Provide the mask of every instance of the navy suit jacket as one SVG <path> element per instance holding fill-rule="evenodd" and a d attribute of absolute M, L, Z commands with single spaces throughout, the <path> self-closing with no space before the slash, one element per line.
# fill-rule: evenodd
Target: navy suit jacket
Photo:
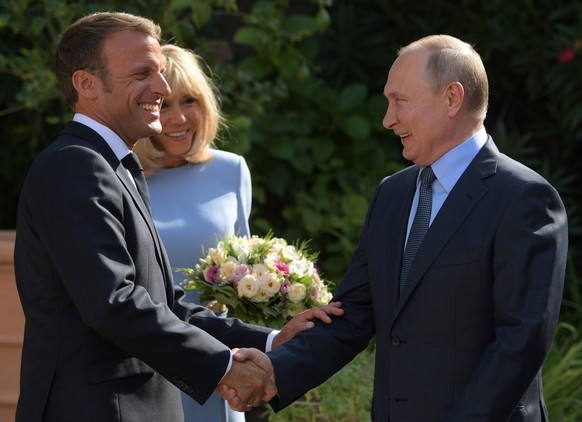
<path fill-rule="evenodd" d="M 376 336 L 376 362 L 372 414 L 375 421 L 410 422 L 453 421 L 542 421 L 548 419 L 542 392 L 541 365 L 549 349 L 557 323 L 563 288 L 567 249 L 567 217 L 559 194 L 538 174 L 499 152 L 489 138 L 485 145 L 460 178 L 432 223 L 412 265 L 403 294 L 398 300 L 399 276 L 408 219 L 419 167 L 409 167 L 383 180 L 373 196 L 359 241 L 347 272 L 336 290 L 333 300 L 342 301 L 345 314 L 328 326 L 320 324 L 269 354 L 275 368 L 279 393 L 272 405 L 276 410 L 286 406 L 307 390 L 321 383 L 353 358 Z"/>
<path fill-rule="evenodd" d="M 77 122 L 70 122 L 56 141 L 40 154 L 33 164 L 21 192 L 16 233 L 15 256 L 16 281 L 26 319 L 22 360 L 20 392 L 16 421 L 141 421 L 146 420 L 183 421 L 178 387 L 200 402 L 204 402 L 224 375 L 231 347 L 255 347 L 263 350 L 270 330 L 244 324 L 237 320 L 218 318 L 205 308 L 180 301 L 184 291 L 174 285 L 168 260 L 149 213 L 127 172 L 105 141 L 93 130 Z"/>

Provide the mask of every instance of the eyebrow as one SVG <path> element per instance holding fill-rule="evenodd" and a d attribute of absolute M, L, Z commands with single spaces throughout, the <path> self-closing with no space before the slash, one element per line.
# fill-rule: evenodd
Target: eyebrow
<path fill-rule="evenodd" d="M 403 94 L 397 91 L 392 91 L 394 92 L 388 92 L 388 93 L 384 95 L 388 98 L 400 97 L 404 95 Z"/>

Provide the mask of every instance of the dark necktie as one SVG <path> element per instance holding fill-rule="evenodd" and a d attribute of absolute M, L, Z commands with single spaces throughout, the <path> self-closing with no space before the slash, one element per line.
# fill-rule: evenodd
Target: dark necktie
<path fill-rule="evenodd" d="M 130 172 L 133 177 L 138 191 L 148 209 L 151 213 L 150 206 L 150 199 L 146 181 L 143 173 L 143 169 L 140 164 L 135 154 L 131 152 L 124 157 L 121 161 L 125 168 Z"/>
<path fill-rule="evenodd" d="M 402 262 L 400 281 L 400 295 L 402 294 L 404 287 L 411 265 L 424 238 L 429 227 L 432 205 L 432 183 L 435 179 L 434 173 L 431 167 L 425 167 L 421 174 L 421 182 L 420 186 L 418 206 L 408 238 Z"/>

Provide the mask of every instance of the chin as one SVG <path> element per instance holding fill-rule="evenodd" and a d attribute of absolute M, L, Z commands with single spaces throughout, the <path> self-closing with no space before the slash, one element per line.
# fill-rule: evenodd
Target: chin
<path fill-rule="evenodd" d="M 159 120 L 155 122 L 151 122 L 153 123 L 149 124 L 149 128 L 155 133 L 153 134 L 160 134 L 162 131 L 162 126 L 160 121 Z"/>

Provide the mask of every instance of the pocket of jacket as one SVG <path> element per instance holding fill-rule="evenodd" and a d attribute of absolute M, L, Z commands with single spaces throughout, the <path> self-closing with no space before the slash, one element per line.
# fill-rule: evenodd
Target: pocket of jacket
<path fill-rule="evenodd" d="M 110 359 L 105 361 L 95 362 L 89 365 L 88 371 L 89 383 L 92 384 L 96 384 L 113 380 L 134 376 L 148 374 L 154 374 L 154 370 L 146 364 L 137 358 L 133 357 L 121 357 L 123 358 Z"/>
<path fill-rule="evenodd" d="M 440 255 L 437 259 L 434 264 L 435 267 L 441 267 L 448 266 L 461 265 L 476 262 L 481 260 L 483 251 L 482 248 L 475 248 L 471 249 L 449 253 L 444 253 Z"/>

